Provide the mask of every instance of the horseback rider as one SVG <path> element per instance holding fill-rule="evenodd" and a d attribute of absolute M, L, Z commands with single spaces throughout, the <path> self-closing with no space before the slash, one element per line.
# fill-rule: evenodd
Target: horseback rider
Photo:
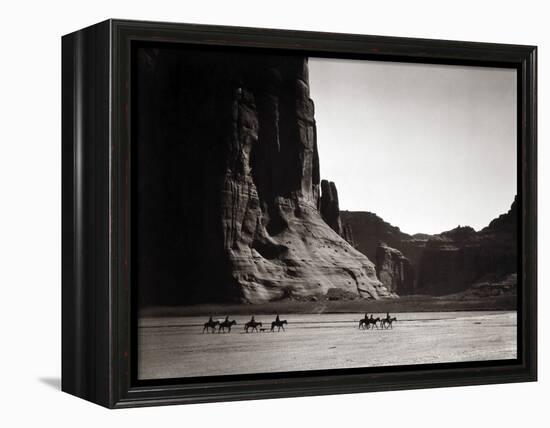
<path fill-rule="evenodd" d="M 225 322 L 228 323 L 229 321 L 229 316 L 227 315 L 225 319 Z"/>
<path fill-rule="evenodd" d="M 213 323 L 213 318 L 211 314 L 208 321 L 209 324 Z"/>
<path fill-rule="evenodd" d="M 278 313 L 276 316 L 276 320 L 274 320 L 278 323 L 280 323 L 280 319 Z"/>
<path fill-rule="evenodd" d="M 254 323 L 255 321 L 254 316 L 252 316 L 250 322 L 250 323 Z"/>
<path fill-rule="evenodd" d="M 368 329 L 369 328 L 368 319 L 368 312 L 367 312 L 364 314 L 364 318 L 360 320 L 359 328 L 363 328 L 361 327 L 363 326 Z"/>
<path fill-rule="evenodd" d="M 386 318 L 389 322 L 390 318 L 390 314 L 391 313 L 387 312 Z"/>

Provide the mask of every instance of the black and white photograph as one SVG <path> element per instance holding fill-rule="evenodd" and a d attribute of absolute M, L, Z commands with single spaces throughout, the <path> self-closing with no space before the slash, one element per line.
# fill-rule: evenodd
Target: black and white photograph
<path fill-rule="evenodd" d="M 515 67 L 436 64 L 308 55 L 299 53 L 151 43 L 137 44 L 132 50 L 132 159 L 131 163 L 132 215 L 132 280 L 137 308 L 137 380 L 149 380 L 511 360 L 518 359 L 518 290 L 521 286 L 518 228 L 518 76 Z"/>
<path fill-rule="evenodd" d="M 545 419 L 550 382 L 543 365 L 550 354 L 550 297 L 548 293 L 550 242 L 550 134 L 546 119 L 550 114 L 550 28 L 544 2 L 397 0 L 386 2 L 282 0 L 267 2 L 240 0 L 54 2 L 2 1 L 2 64 L 0 68 L 1 286 L 4 291 L 0 313 L 2 386 L 0 427 L 154 428 L 158 427 L 243 428 L 537 428 Z"/>

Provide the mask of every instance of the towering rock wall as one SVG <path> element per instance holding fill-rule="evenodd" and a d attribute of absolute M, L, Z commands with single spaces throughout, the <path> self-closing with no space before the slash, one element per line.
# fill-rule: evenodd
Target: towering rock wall
<path fill-rule="evenodd" d="M 307 59 L 299 56 L 269 56 L 175 48 L 140 49 L 137 62 L 136 105 L 138 124 L 136 128 L 137 159 L 133 167 L 136 193 L 134 203 L 139 230 L 136 254 L 140 301 L 144 304 L 179 304 L 222 301 L 260 302 L 288 297 L 308 297 L 326 294 L 335 288 L 360 297 L 376 299 L 393 296 L 377 278 L 374 264 L 340 236 L 337 193 L 334 184 L 324 184 L 322 200 L 313 103 L 309 96 Z"/>

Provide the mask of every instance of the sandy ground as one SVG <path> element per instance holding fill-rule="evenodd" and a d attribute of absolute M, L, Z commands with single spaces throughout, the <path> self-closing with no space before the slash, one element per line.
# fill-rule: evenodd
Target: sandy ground
<path fill-rule="evenodd" d="M 516 359 L 516 312 L 425 312 L 421 313 L 391 313 L 399 319 L 391 330 L 361 330 L 357 328 L 361 314 L 280 314 L 280 318 L 289 320 L 285 332 L 268 333 L 273 316 L 257 316 L 256 321 L 264 322 L 265 332 L 244 334 L 243 325 L 251 318 L 242 316 L 229 317 L 238 323 L 229 334 L 203 334 L 201 329 L 208 317 L 141 318 L 139 328 L 139 379 L 149 379 L 306 370 L 471 361 L 506 359 Z"/>

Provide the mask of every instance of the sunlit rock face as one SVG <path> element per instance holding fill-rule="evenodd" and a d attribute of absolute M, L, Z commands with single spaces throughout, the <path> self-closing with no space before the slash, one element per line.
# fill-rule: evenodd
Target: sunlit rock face
<path fill-rule="evenodd" d="M 377 278 L 374 264 L 339 235 L 343 231 L 330 227 L 321 215 L 322 196 L 313 102 L 309 94 L 307 58 L 297 56 L 281 57 L 218 52 L 179 51 L 175 49 L 142 49 L 138 56 L 136 109 L 141 120 L 136 128 L 138 157 L 135 166 L 137 223 L 141 232 L 137 244 L 138 276 L 140 283 L 140 299 L 143 303 L 166 304 L 182 304 L 200 302 L 243 302 L 256 303 L 286 298 L 306 299 L 326 295 L 330 289 L 337 288 L 361 298 L 376 299 L 393 296 Z"/>

